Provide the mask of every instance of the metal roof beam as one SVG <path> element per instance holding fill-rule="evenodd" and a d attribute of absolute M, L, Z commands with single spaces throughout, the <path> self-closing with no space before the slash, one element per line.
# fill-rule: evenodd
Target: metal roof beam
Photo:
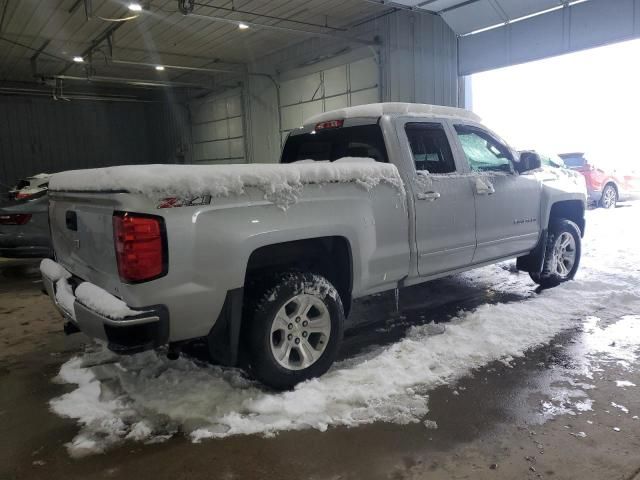
<path fill-rule="evenodd" d="M 482 0 L 467 0 L 463 2 L 438 11 L 438 14 L 442 14 L 450 12 L 458 9 L 478 2 Z"/>
<path fill-rule="evenodd" d="M 124 22 L 120 22 L 111 26 L 108 28 L 91 42 L 91 46 L 84 50 L 80 56 L 84 57 L 92 53 L 95 48 L 99 46 L 102 42 L 106 40 L 113 35 L 114 32 L 124 24 Z M 67 65 L 60 71 L 58 75 L 63 75 L 75 64 L 72 62 L 66 61 Z"/>
<path fill-rule="evenodd" d="M 217 68 L 193 67 L 176 65 L 164 64 L 157 64 L 141 62 L 118 60 L 112 59 L 110 63 L 116 64 L 155 68 L 156 66 L 160 65 L 169 70 L 179 70 L 195 72 L 210 73 L 221 73 L 244 74 L 246 69 L 240 70 Z"/>
<path fill-rule="evenodd" d="M 353 37 L 339 33 L 321 32 L 317 32 L 278 25 L 269 25 L 243 20 L 235 20 L 224 17 L 192 13 L 188 13 L 186 16 L 210 21 L 230 24 L 238 26 L 242 24 L 261 29 L 265 29 L 296 33 L 304 35 L 326 38 L 339 39 L 344 41 L 366 45 L 375 46 L 381 43 L 377 40 L 369 40 Z"/>

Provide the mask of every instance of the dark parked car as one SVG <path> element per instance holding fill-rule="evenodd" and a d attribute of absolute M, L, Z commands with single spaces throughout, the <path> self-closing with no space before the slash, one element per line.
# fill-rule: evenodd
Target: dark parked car
<path fill-rule="evenodd" d="M 31 257 L 51 257 L 52 253 L 48 219 L 48 180 L 51 175 L 41 174 L 21 181 L 9 193 L 9 200 L 0 205 L 0 257 L 22 258 Z"/>
<path fill-rule="evenodd" d="M 605 169 L 601 166 L 596 166 L 586 158 L 584 153 L 580 152 L 564 153 L 559 155 L 563 160 L 567 168 L 580 172 L 585 178 L 590 202 L 604 208 L 614 208 L 618 201 L 626 200 L 640 197 L 640 176 L 632 173 L 624 174 L 612 169 Z"/>

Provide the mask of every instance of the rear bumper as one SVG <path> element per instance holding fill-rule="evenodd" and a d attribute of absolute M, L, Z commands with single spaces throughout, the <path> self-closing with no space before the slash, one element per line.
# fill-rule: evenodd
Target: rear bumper
<path fill-rule="evenodd" d="M 109 349 L 119 354 L 133 354 L 152 349 L 168 343 L 169 339 L 169 316 L 167 308 L 161 304 L 142 308 L 132 308 L 132 310 L 139 310 L 141 314 L 117 319 L 111 318 L 84 305 L 74 297 L 73 302 L 69 301 L 62 305 L 56 296 L 56 292 L 60 282 L 68 282 L 71 286 L 81 284 L 81 279 L 73 278 L 68 280 L 62 279 L 55 281 L 43 273 L 42 277 L 45 289 L 47 293 L 65 319 L 71 322 L 87 336 L 107 342 Z M 72 303 L 74 311 L 69 311 Z"/>

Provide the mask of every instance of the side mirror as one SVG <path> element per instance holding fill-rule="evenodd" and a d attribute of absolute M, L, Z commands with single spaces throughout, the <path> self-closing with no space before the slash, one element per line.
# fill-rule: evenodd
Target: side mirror
<path fill-rule="evenodd" d="M 515 168 L 518 173 L 523 173 L 540 168 L 541 168 L 542 164 L 541 158 L 536 152 L 530 151 L 524 151 L 519 154 L 519 161 L 515 163 Z"/>

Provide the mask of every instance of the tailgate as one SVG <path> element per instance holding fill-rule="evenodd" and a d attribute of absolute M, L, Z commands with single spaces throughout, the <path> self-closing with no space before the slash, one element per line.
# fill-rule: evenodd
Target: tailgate
<path fill-rule="evenodd" d="M 57 261 L 73 274 L 83 279 L 99 285 L 112 292 L 118 288 L 119 278 L 115 253 L 112 222 L 113 212 L 121 208 L 121 194 L 113 193 L 72 193 L 50 192 L 49 216 L 52 239 Z"/>

